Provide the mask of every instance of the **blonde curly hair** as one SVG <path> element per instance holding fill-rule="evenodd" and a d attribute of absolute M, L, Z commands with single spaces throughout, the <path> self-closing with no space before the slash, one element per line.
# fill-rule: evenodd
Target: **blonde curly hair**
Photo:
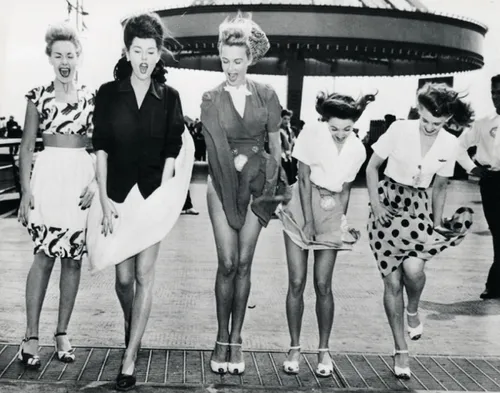
<path fill-rule="evenodd" d="M 246 49 L 247 56 L 252 59 L 251 65 L 256 64 L 260 59 L 264 57 L 270 47 L 270 43 L 266 35 L 259 25 L 251 19 L 251 13 L 246 17 L 239 11 L 235 17 L 231 18 L 226 18 L 219 27 L 219 31 L 218 48 L 220 53 L 221 48 L 223 45 L 234 46 L 244 46 Z"/>
<path fill-rule="evenodd" d="M 64 23 L 56 25 L 51 25 L 47 30 L 45 36 L 46 47 L 45 52 L 49 57 L 52 52 L 52 47 L 55 42 L 60 41 L 67 41 L 72 42 L 75 46 L 78 57 L 81 54 L 82 48 L 81 42 L 75 29 Z"/>

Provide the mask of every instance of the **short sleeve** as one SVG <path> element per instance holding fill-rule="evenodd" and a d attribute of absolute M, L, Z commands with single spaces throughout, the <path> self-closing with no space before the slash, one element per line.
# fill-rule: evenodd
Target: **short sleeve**
<path fill-rule="evenodd" d="M 168 127 L 168 134 L 166 140 L 166 158 L 173 158 L 177 157 L 181 149 L 182 145 L 182 134 L 185 128 L 184 119 L 180 98 L 178 92 L 170 88 L 172 93 L 173 102 L 169 109 L 170 109 Z"/>
<path fill-rule="evenodd" d="M 373 150 L 380 158 L 385 159 L 393 152 L 397 145 L 399 134 L 401 132 L 400 127 L 401 122 L 396 121 L 392 124 L 386 132 L 379 138 L 377 142 L 372 145 Z"/>
<path fill-rule="evenodd" d="M 279 127 L 281 120 L 281 114 L 282 108 L 279 101 L 278 97 L 276 93 L 272 87 L 268 86 L 269 94 L 267 104 L 268 115 L 267 124 L 267 133 L 279 132 Z"/>
<path fill-rule="evenodd" d="M 296 158 L 299 161 L 307 165 L 311 165 L 312 161 L 311 152 L 311 143 L 314 139 L 313 131 L 309 128 L 304 128 L 301 132 L 297 138 L 292 152 L 292 157 Z"/>
<path fill-rule="evenodd" d="M 351 164 L 348 169 L 346 175 L 344 182 L 348 183 L 354 181 L 361 167 L 366 159 L 366 149 L 362 143 L 359 143 L 352 155 L 352 160 Z M 358 139 L 356 142 L 360 142 Z"/>
<path fill-rule="evenodd" d="M 43 87 L 36 87 L 31 90 L 25 95 L 26 99 L 34 104 L 38 111 L 39 112 L 40 112 L 39 107 L 43 90 Z"/>
<path fill-rule="evenodd" d="M 106 152 L 110 151 L 112 143 L 112 130 L 110 122 L 108 118 L 108 105 L 110 97 L 107 91 L 110 88 L 106 85 L 102 85 L 95 96 L 94 103 L 94 107 L 92 119 L 93 127 L 92 144 L 95 151 L 102 150 Z"/>

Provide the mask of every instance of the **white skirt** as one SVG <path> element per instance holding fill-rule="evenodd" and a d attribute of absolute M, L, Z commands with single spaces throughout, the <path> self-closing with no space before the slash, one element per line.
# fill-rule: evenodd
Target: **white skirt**
<path fill-rule="evenodd" d="M 114 203 L 119 217 L 113 220 L 113 233 L 105 236 L 101 233 L 103 215 L 99 195 L 95 197 L 89 212 L 87 238 L 87 243 L 90 271 L 95 272 L 120 263 L 159 242 L 168 234 L 179 217 L 186 198 L 191 178 L 194 161 L 194 143 L 189 133 L 184 132 L 182 138 L 183 144 L 180 152 L 175 161 L 175 170 L 174 177 L 154 191 L 147 199 L 143 198 L 136 184 L 132 189 L 123 203 Z"/>
<path fill-rule="evenodd" d="M 85 235 L 87 218 L 89 210 L 82 210 L 79 205 L 82 192 L 92 181 L 95 175 L 94 161 L 84 148 L 45 147 L 38 155 L 34 167 L 31 179 L 31 190 L 34 200 L 34 209 L 29 212 L 28 223 L 28 231 L 34 243 L 34 253 L 43 252 L 50 257 L 70 258 L 80 260 L 85 250 Z"/>

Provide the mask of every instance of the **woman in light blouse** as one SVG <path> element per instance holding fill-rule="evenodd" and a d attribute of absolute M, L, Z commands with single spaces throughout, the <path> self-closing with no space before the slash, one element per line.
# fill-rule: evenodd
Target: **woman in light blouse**
<path fill-rule="evenodd" d="M 409 337 L 413 340 L 419 339 L 423 333 L 423 325 L 418 314 L 418 305 L 425 283 L 424 264 L 449 246 L 456 246 L 461 242 L 472 224 L 472 209 L 462 207 L 455 212 L 451 219 L 443 219 L 443 215 L 448 179 L 453 175 L 456 159 L 461 151 L 456 137 L 441 128 L 449 121 L 460 122 L 462 126 L 471 124 L 473 113 L 469 106 L 459 99 L 458 94 L 444 84 L 427 84 L 417 92 L 419 120 L 395 121 L 372 147 L 374 151 L 366 170 L 371 209 L 368 224 L 369 239 L 371 248 L 384 282 L 384 305 L 395 343 L 394 362 L 394 372 L 397 377 L 406 379 L 410 377 L 408 350 L 404 335 L 404 307 L 403 288 L 409 294 L 406 309 Z M 379 182 L 379 167 L 387 158 L 388 162 L 383 179 Z M 431 195 L 429 188 L 434 180 Z M 466 115 L 460 113 L 465 107 Z"/>
<path fill-rule="evenodd" d="M 302 131 L 296 141 L 292 156 L 299 161 L 298 181 L 293 187 L 291 201 L 278 210 L 278 215 L 283 223 L 289 278 L 289 284 L 286 305 L 288 323 L 291 339 L 291 345 L 289 354 L 283 365 L 284 372 L 296 375 L 299 371 L 300 347 L 300 336 L 304 302 L 303 296 L 307 275 L 307 263 L 309 252 L 314 250 L 314 286 L 316 294 L 316 311 L 319 330 L 318 364 L 315 372 L 318 377 L 330 377 L 333 372 L 333 365 L 329 352 L 329 339 L 333 324 L 334 308 L 332 289 L 332 276 L 338 250 L 350 250 L 353 245 L 345 240 L 351 236 L 342 236 L 342 219 L 348 207 L 351 185 L 366 158 L 365 148 L 353 131 L 354 124 L 359 118 L 369 102 L 374 100 L 374 95 L 367 95 L 356 101 L 351 97 L 334 93 L 328 96 L 321 94 L 317 97 L 316 108 L 323 120 L 308 127 Z"/>

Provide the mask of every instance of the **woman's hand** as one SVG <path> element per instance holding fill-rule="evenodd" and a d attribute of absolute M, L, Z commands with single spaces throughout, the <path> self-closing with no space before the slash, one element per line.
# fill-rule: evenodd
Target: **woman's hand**
<path fill-rule="evenodd" d="M 91 206 L 91 204 L 97 188 L 97 183 L 95 179 L 89 184 L 89 185 L 85 187 L 80 196 L 80 200 L 79 205 L 83 211 L 84 210 Z"/>
<path fill-rule="evenodd" d="M 23 226 L 27 226 L 29 217 L 30 210 L 34 209 L 34 197 L 30 191 L 28 191 L 23 193 L 21 199 L 19 208 L 18 213 L 18 220 Z"/>
<path fill-rule="evenodd" d="M 372 211 L 376 220 L 380 222 L 383 225 L 389 225 L 393 218 L 393 214 L 379 203 L 376 203 L 371 205 Z"/>
<path fill-rule="evenodd" d="M 316 232 L 315 230 L 314 223 L 312 222 L 306 222 L 303 227 L 302 230 L 307 240 L 314 241 L 315 239 Z"/>
<path fill-rule="evenodd" d="M 441 223 L 437 225 L 435 223 L 434 226 L 434 231 L 447 238 L 450 238 L 456 235 L 453 231 L 445 226 L 443 221 L 441 221 Z"/>
<path fill-rule="evenodd" d="M 113 220 L 119 217 L 116 208 L 111 200 L 107 197 L 103 197 L 101 200 L 101 204 L 103 212 L 103 218 L 101 223 L 102 227 L 101 233 L 106 237 L 108 233 L 113 234 Z"/>

